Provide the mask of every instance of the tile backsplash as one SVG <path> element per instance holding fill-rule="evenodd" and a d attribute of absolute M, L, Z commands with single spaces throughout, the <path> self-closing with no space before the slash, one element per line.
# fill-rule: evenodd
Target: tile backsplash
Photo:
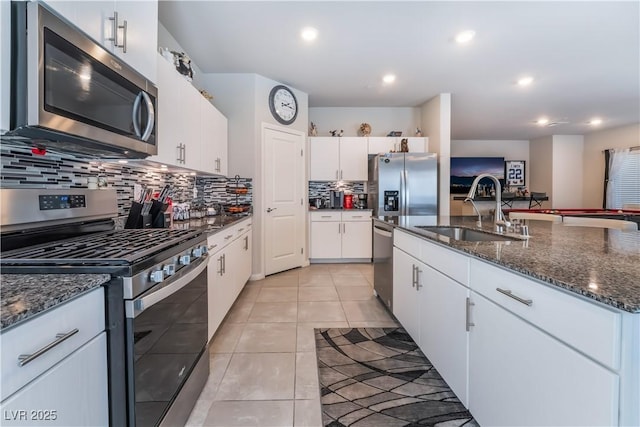
<path fill-rule="evenodd" d="M 188 202 L 210 206 L 215 203 L 236 203 L 236 195 L 226 193 L 226 187 L 236 185 L 236 179 L 221 177 L 200 177 L 187 174 L 165 173 L 150 170 L 133 162 L 126 164 L 96 161 L 79 158 L 69 155 L 49 152 L 44 156 L 32 154 L 28 147 L 12 146 L 3 144 L 0 148 L 0 183 L 3 188 L 87 188 L 89 176 L 106 178 L 109 188 L 116 188 L 119 215 L 126 215 L 133 198 L 133 185 L 138 184 L 159 190 L 167 184 L 173 187 L 173 202 Z M 241 204 L 252 204 L 251 179 L 240 178 L 239 184 L 249 188 L 248 193 L 238 196 L 237 202 Z"/>
<path fill-rule="evenodd" d="M 365 192 L 365 182 L 351 182 L 339 181 L 335 182 L 317 181 L 309 181 L 308 185 L 309 187 L 309 191 L 308 198 L 322 198 L 326 200 L 329 200 L 331 190 L 350 191 L 354 194 L 363 193 Z"/>

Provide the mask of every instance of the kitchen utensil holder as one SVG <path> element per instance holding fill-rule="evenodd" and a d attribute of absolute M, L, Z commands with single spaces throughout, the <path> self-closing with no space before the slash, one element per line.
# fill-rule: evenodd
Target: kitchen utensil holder
<path fill-rule="evenodd" d="M 164 204 L 156 200 L 153 200 L 148 214 L 142 214 L 144 203 L 133 202 L 129 214 L 125 223 L 125 229 L 156 228 L 166 228 L 167 225 L 164 213 L 168 206 L 168 204 Z"/>

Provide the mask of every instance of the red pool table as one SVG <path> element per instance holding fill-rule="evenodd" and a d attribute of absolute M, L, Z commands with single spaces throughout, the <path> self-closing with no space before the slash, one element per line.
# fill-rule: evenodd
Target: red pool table
<path fill-rule="evenodd" d="M 640 210 L 633 210 L 597 209 L 507 209 L 502 211 L 506 214 L 510 212 L 531 212 L 552 214 L 564 216 L 577 216 L 599 218 L 620 219 L 630 221 L 634 221 L 640 224 Z"/>

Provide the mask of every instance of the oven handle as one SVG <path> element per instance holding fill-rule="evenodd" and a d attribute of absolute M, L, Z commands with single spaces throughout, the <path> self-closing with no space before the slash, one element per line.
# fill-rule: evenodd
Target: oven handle
<path fill-rule="evenodd" d="M 159 289 L 153 289 L 134 300 L 129 301 L 125 301 L 125 310 L 127 318 L 135 318 L 145 310 L 183 288 L 192 281 L 207 268 L 207 262 L 208 254 L 205 254 L 195 262 L 189 265 L 188 269 L 183 268 L 173 276 L 171 281 L 163 284 Z"/>

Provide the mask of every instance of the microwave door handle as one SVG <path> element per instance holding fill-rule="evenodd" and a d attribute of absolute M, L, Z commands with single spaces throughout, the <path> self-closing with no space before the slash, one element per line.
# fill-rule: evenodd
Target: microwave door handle
<path fill-rule="evenodd" d="M 141 137 L 140 126 L 138 122 L 138 114 L 140 110 L 140 105 L 142 97 L 143 92 L 141 91 L 137 96 L 134 102 L 132 112 L 132 120 L 136 136 Z"/>
<path fill-rule="evenodd" d="M 142 141 L 147 141 L 151 135 L 154 127 L 155 121 L 155 111 L 154 106 L 149 96 L 146 92 L 142 91 L 141 94 L 144 99 L 147 110 L 147 122 L 145 130 L 141 137 Z"/>

